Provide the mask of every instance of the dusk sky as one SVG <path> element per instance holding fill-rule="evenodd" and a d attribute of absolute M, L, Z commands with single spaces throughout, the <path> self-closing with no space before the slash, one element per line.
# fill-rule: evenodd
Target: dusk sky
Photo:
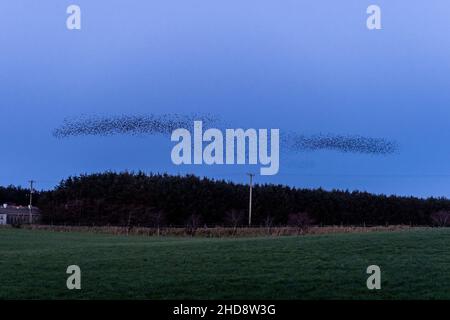
<path fill-rule="evenodd" d="M 27 185 L 29 179 L 35 179 L 37 188 L 51 188 L 70 175 L 111 170 L 142 170 L 146 172 L 190 173 L 247 183 L 246 171 L 259 171 L 259 166 L 175 166 L 169 157 L 174 144 L 166 136 L 87 136 L 58 139 L 51 134 L 67 118 L 83 115 L 121 115 L 210 113 L 218 116 L 235 128 L 276 128 L 308 134 L 324 133 L 385 138 L 396 142 L 400 148 L 395 154 L 375 155 L 320 151 L 281 155 L 280 170 L 276 176 L 256 176 L 256 183 L 280 183 L 298 187 L 361 190 L 377 193 L 422 196 L 450 196 L 450 1 L 316 0 L 243 0 L 209 1 L 204 0 L 50 1 L 15 0 L 0 2 L 0 94 L 2 151 L 0 158 L 0 185 Z M 66 25 L 66 9 L 71 3 L 81 6 L 82 30 L 67 30 Z M 380 5 L 382 12 L 382 30 L 368 30 L 366 8 L 371 4 Z"/>

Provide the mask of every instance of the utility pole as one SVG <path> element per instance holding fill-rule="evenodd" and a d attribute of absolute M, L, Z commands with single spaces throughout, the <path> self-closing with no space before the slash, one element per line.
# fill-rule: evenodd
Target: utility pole
<path fill-rule="evenodd" d="M 35 181 L 33 180 L 28 181 L 30 182 L 30 194 L 29 211 L 29 223 L 32 224 L 32 199 L 34 191 L 33 186 Z"/>
<path fill-rule="evenodd" d="M 251 173 L 248 173 L 248 175 L 250 179 L 250 183 L 249 198 L 249 217 L 248 224 L 249 222 L 249 227 L 251 226 L 252 210 L 252 194 L 253 182 L 253 178 L 255 175 Z"/>

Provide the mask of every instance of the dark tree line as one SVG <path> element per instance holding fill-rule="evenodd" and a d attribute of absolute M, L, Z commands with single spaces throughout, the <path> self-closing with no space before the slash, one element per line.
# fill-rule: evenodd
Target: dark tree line
<path fill-rule="evenodd" d="M 245 224 L 248 204 L 248 186 L 220 180 L 215 180 L 193 176 L 147 175 L 143 173 L 106 173 L 71 177 L 61 182 L 54 190 L 41 193 L 38 204 L 43 215 L 43 222 L 50 224 L 89 225 L 155 226 L 190 226 L 194 228 L 201 225 L 213 226 L 218 225 L 236 226 Z M 292 215 L 299 212 L 306 213 L 316 225 L 378 225 L 395 224 L 428 225 L 432 223 L 430 216 L 438 210 L 450 210 L 450 200 L 443 198 L 423 198 L 374 195 L 364 192 L 332 191 L 301 189 L 280 185 L 263 184 L 254 186 L 253 219 L 254 225 L 285 225 L 292 221 Z M 17 189 L 16 200 L 24 196 L 25 190 Z"/>

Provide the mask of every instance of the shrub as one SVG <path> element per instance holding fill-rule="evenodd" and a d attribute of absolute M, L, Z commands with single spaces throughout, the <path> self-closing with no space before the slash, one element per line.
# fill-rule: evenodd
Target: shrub
<path fill-rule="evenodd" d="M 288 219 L 288 225 L 291 226 L 296 227 L 298 231 L 298 235 L 299 234 L 306 232 L 313 223 L 313 221 L 306 212 L 297 212 L 299 213 L 295 213 L 289 214 Z"/>
<path fill-rule="evenodd" d="M 13 222 L 11 225 L 13 228 L 20 229 L 22 228 L 22 224 L 19 222 Z"/>

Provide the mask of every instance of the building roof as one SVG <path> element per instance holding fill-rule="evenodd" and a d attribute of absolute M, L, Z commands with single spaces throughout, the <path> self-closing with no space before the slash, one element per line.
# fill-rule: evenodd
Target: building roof
<path fill-rule="evenodd" d="M 28 215 L 29 213 L 29 209 L 28 207 L 20 206 L 8 206 L 5 208 L 4 206 L 0 206 L 0 214 L 15 215 Z M 38 208 L 36 207 L 32 207 L 32 213 L 35 214 L 40 214 L 40 212 Z"/>

